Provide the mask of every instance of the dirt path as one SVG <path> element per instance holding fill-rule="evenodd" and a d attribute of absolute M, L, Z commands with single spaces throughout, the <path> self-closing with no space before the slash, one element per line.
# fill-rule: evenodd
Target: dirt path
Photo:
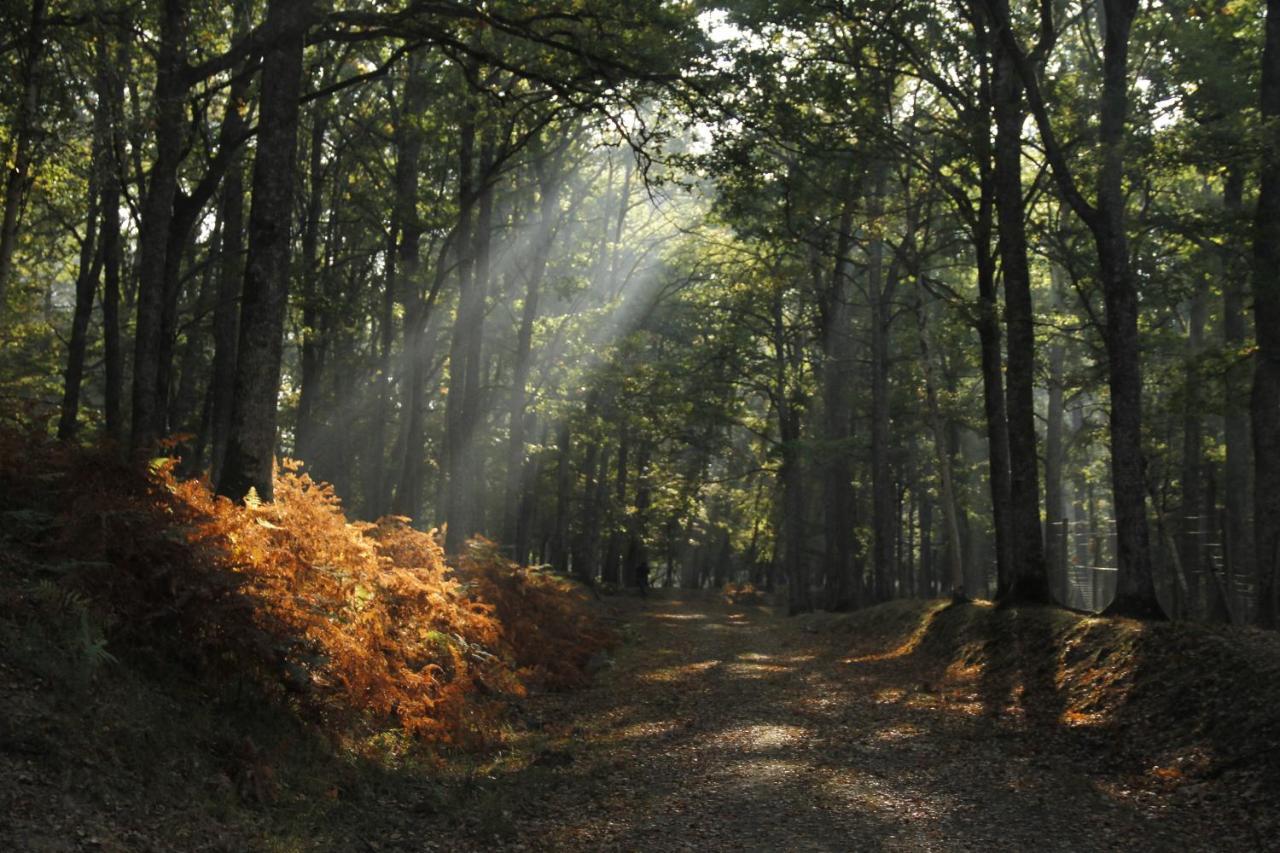
<path fill-rule="evenodd" d="M 793 620 L 776 618 L 762 608 L 728 606 L 700 599 L 655 598 L 623 605 L 630 640 L 591 689 L 535 699 L 525 709 L 530 723 L 543 739 L 539 761 L 502 786 L 494 808 L 504 829 L 500 838 L 477 826 L 483 849 L 574 850 L 959 850 L 1057 851 L 1242 849 L 1220 837 L 1204 837 L 1199 818 L 1104 774 L 1097 743 L 1088 748 L 1015 720 L 1003 720 L 965 704 L 918 701 L 936 691 L 899 659 L 846 662 L 848 638 L 807 633 Z"/>

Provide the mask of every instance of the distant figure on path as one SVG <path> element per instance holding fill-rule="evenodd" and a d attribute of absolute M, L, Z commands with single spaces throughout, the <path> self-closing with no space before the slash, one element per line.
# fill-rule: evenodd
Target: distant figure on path
<path fill-rule="evenodd" d="M 647 590 L 649 586 L 649 580 L 650 568 L 647 561 L 641 561 L 636 569 L 636 582 L 641 595 L 647 597 Z"/>

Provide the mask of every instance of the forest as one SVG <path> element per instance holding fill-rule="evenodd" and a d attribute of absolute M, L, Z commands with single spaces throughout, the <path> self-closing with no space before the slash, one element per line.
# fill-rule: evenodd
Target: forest
<path fill-rule="evenodd" d="M 1278 849 L 1280 841 L 1280 375 L 1280 0 L 545 0 L 229 0 L 5 0 L 0 6 L 0 641 L 0 804 L 0 839 L 27 850 L 120 849 Z M 112 813 L 102 778 L 213 778 L 143 795 Z M 661 809 L 707 782 L 686 824 Z M 772 808 L 806 825 L 781 835 L 756 813 Z M 901 781 L 891 794 L 850 779 L 855 770 Z M 67 780 L 80 754 L 98 781 L 80 789 Z M 1097 835 L 1071 836 L 1071 822 L 1106 813 Z M 45 797 L 76 803 L 46 825 Z M 976 792 L 960 776 L 1013 779 Z M 830 761 L 800 766 L 817 743 Z"/>

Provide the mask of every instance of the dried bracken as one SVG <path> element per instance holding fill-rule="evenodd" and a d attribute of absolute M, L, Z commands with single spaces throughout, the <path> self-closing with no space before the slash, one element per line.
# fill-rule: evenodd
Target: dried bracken
<path fill-rule="evenodd" d="M 112 645 L 158 648 L 205 676 L 224 679 L 250 678 L 322 729 L 343 737 L 399 728 L 417 738 L 465 747 L 487 743 L 495 733 L 506 699 L 523 695 L 527 684 L 556 688 L 584 682 L 586 661 L 611 641 L 570 583 L 503 560 L 490 543 L 476 542 L 463 559 L 460 573 L 448 566 L 435 532 L 415 531 L 404 518 L 387 517 L 374 524 L 348 522 L 331 486 L 315 482 L 290 460 L 279 465 L 271 504 L 251 496 L 241 505 L 215 495 L 207 481 L 177 479 L 174 459 L 156 459 L 145 469 L 121 464 L 102 451 L 70 452 L 9 435 L 1 447 L 5 486 L 27 491 L 26 505 L 57 505 L 56 536 L 46 547 L 82 568 L 64 579 L 112 616 Z"/>

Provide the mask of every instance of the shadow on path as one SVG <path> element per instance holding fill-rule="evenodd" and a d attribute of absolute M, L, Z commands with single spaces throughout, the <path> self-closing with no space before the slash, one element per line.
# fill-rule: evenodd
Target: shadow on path
<path fill-rule="evenodd" d="M 507 849 L 586 850 L 971 850 L 976 851 L 1213 850 L 1213 839 L 1196 838 L 1183 827 L 1106 794 L 1090 774 L 1088 756 L 1059 752 L 1059 739 L 1039 736 L 1060 714 L 1051 661 L 1025 666 L 1013 678 L 977 675 L 971 691 L 955 693 L 915 667 L 910 654 L 841 659 L 838 638 L 812 634 L 762 608 L 728 606 L 698 598 L 653 597 L 646 602 L 621 602 L 633 640 L 619 650 L 617 663 L 586 691 L 542 697 L 530 704 L 531 719 L 559 759 L 534 782 L 517 774 L 503 783 L 523 788 Z M 1044 648 L 1044 621 L 1011 614 L 985 642 L 1006 644 L 1012 653 Z"/>

